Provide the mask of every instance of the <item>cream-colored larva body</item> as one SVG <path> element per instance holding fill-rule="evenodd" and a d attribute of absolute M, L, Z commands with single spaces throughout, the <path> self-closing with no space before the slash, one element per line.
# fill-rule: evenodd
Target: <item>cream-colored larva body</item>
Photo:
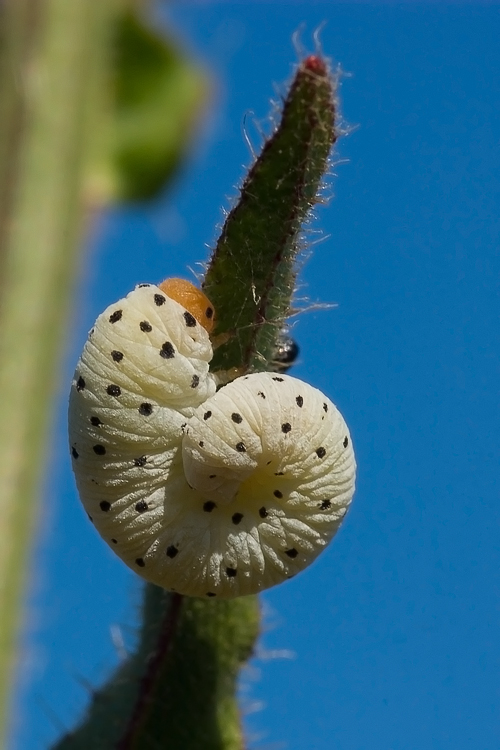
<path fill-rule="evenodd" d="M 209 371 L 212 349 L 208 333 L 183 306 L 152 285 L 141 285 L 124 299 L 109 307 L 96 321 L 77 366 L 70 397 L 69 428 L 72 459 L 81 500 L 98 531 L 123 561 L 148 581 L 186 595 L 228 598 L 258 592 L 291 577 L 311 563 L 333 537 L 353 497 L 355 478 L 355 461 L 348 428 L 334 404 L 314 387 L 287 375 L 261 373 L 240 377 L 216 391 L 216 378 Z"/>

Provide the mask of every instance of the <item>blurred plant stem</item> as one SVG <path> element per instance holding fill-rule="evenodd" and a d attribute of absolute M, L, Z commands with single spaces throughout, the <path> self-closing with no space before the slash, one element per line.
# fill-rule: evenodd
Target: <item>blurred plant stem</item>
<path fill-rule="evenodd" d="M 89 151 L 91 130 L 95 125 L 92 105 L 101 86 L 112 1 L 64 0 L 7 0 L 1 8 L 0 141 L 0 220 L 0 535 L 0 727 L 5 727 L 21 606 L 32 534 L 36 521 L 36 503 L 47 445 L 47 431 L 57 383 L 57 374 L 73 282 L 81 219 L 81 197 L 85 160 Z"/>
<path fill-rule="evenodd" d="M 146 11 L 146 3 L 129 0 L 5 0 L 0 5 L 0 729 L 0 746 L 5 731 L 24 589 L 26 583 L 31 542 L 38 512 L 37 504 L 58 378 L 58 370 L 74 284 L 85 207 L 97 207 L 121 194 L 142 199 L 161 184 L 177 164 L 191 130 L 191 120 L 198 109 L 205 78 L 135 17 L 135 5 Z M 137 151 L 152 156 L 137 180 Z M 137 69 L 133 85 L 147 94 L 133 97 L 127 87 L 130 71 Z M 57 448 L 65 455 L 66 444 Z"/>

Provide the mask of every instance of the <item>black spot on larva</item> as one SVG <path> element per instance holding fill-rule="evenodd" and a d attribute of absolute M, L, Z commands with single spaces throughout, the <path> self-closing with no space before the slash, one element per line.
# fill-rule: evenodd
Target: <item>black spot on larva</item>
<path fill-rule="evenodd" d="M 262 398 L 264 399 L 266 398 L 265 394 L 261 391 L 259 391 L 257 395 L 258 395 Z"/>
<path fill-rule="evenodd" d="M 211 592 L 207 592 L 206 595 L 208 597 L 215 597 L 216 595 L 215 593 Z"/>
<path fill-rule="evenodd" d="M 173 344 L 168 341 L 163 344 L 161 349 L 160 352 L 160 356 L 166 359 L 170 359 L 175 357 L 175 350 Z"/>
<path fill-rule="evenodd" d="M 143 559 L 144 558 L 137 558 L 135 561 L 136 565 L 140 567 L 145 567 L 145 563 Z"/>
<path fill-rule="evenodd" d="M 111 541 L 113 544 L 117 544 L 117 539 L 113 538 L 112 537 Z"/>
<path fill-rule="evenodd" d="M 107 393 L 111 396 L 118 397 L 121 395 L 121 389 L 118 385 L 110 384 L 106 389 Z"/>
<path fill-rule="evenodd" d="M 325 499 L 327 500 L 323 500 L 320 504 L 320 509 L 325 510 L 329 509 L 331 506 L 331 500 L 329 499 Z"/>
<path fill-rule="evenodd" d="M 195 327 L 197 323 L 197 322 L 193 315 L 187 311 L 185 311 L 183 315 L 185 320 L 186 326 L 189 327 Z"/>
<path fill-rule="evenodd" d="M 244 443 L 242 442 L 238 442 L 235 447 L 238 452 L 246 452 L 246 447 Z"/>
<path fill-rule="evenodd" d="M 79 392 L 85 389 L 85 381 L 83 377 L 81 376 L 80 376 L 77 381 L 76 384 L 76 390 Z"/>
<path fill-rule="evenodd" d="M 326 454 L 326 451 L 324 447 L 318 447 L 315 452 L 319 458 L 323 458 Z"/>
<path fill-rule="evenodd" d="M 199 446 L 203 448 L 204 446 L 204 441 L 199 441 Z"/>
<path fill-rule="evenodd" d="M 124 356 L 122 352 L 116 350 L 112 350 L 114 351 L 111 351 L 111 355 L 112 359 L 116 362 L 119 362 L 123 359 L 123 355 Z"/>
<path fill-rule="evenodd" d="M 288 423 L 284 423 L 281 425 L 281 429 L 284 434 L 286 434 L 291 431 L 292 428 L 290 423 L 286 422 Z"/>
<path fill-rule="evenodd" d="M 279 472 L 275 472 L 275 476 L 283 476 L 284 474 L 285 473 L 281 471 Z"/>
<path fill-rule="evenodd" d="M 149 283 L 142 283 L 137 285 L 137 288 L 146 288 L 151 286 L 151 284 Z"/>
<path fill-rule="evenodd" d="M 303 405 L 303 397 L 300 395 L 296 397 L 296 401 L 297 405 L 301 408 Z"/>
<path fill-rule="evenodd" d="M 328 410 L 328 405 L 325 403 L 323 403 L 323 409 L 326 413 Z"/>
<path fill-rule="evenodd" d="M 268 513 L 265 507 L 264 506 L 260 508 L 258 512 L 259 512 L 259 516 L 262 518 L 264 518 L 268 516 Z"/>
<path fill-rule="evenodd" d="M 276 498 L 281 499 L 283 497 L 283 493 L 281 491 L 277 490 L 276 489 L 273 493 L 273 494 Z"/>
<path fill-rule="evenodd" d="M 205 411 L 203 418 L 205 421 L 211 417 L 212 416 L 212 412 L 210 410 L 206 412 Z"/>
<path fill-rule="evenodd" d="M 214 310 L 213 308 L 209 306 L 206 310 L 205 312 L 205 316 L 209 319 L 211 319 L 213 318 Z"/>
<path fill-rule="evenodd" d="M 155 294 L 154 295 L 154 301 L 157 306 L 161 306 L 165 303 L 166 299 L 163 295 L 157 293 Z"/>
<path fill-rule="evenodd" d="M 116 310 L 111 314 L 109 318 L 109 322 L 113 324 L 114 323 L 118 322 L 122 317 L 122 310 Z"/>
<path fill-rule="evenodd" d="M 203 510 L 206 512 L 211 512 L 217 507 L 215 502 L 211 501 L 206 501 L 203 505 Z"/>
<path fill-rule="evenodd" d="M 191 388 L 195 388 L 198 387 L 200 379 L 198 375 L 193 375 L 191 384 Z"/>
<path fill-rule="evenodd" d="M 78 459 L 79 455 L 75 448 L 73 446 L 71 449 L 71 453 L 74 459 Z"/>
<path fill-rule="evenodd" d="M 272 377 L 273 381 L 280 382 L 284 382 L 284 379 L 280 377 Z"/>
<path fill-rule="evenodd" d="M 98 455 L 105 455 L 106 451 L 106 448 L 102 445 L 98 444 L 93 446 L 93 451 Z"/>
<path fill-rule="evenodd" d="M 107 501 L 101 501 L 99 504 L 101 510 L 105 512 L 108 512 L 111 508 L 111 504 Z"/>
<path fill-rule="evenodd" d="M 187 427 L 187 423 L 183 423 L 181 426 L 181 430 L 184 432 Z"/>
<path fill-rule="evenodd" d="M 237 569 L 229 567 L 227 567 L 226 570 L 226 575 L 229 577 L 235 577 L 237 574 Z"/>
<path fill-rule="evenodd" d="M 298 552 L 295 548 L 291 548 L 291 549 L 285 551 L 285 554 L 291 558 L 293 559 L 297 557 L 298 556 Z"/>
<path fill-rule="evenodd" d="M 343 447 L 346 448 L 348 446 L 349 442 L 348 436 L 345 436 L 343 443 Z"/>
<path fill-rule="evenodd" d="M 97 427 L 102 425 L 103 424 L 101 420 L 97 417 L 96 416 L 92 416 L 90 419 L 90 422 L 92 425 Z"/>
<path fill-rule="evenodd" d="M 166 551 L 166 555 L 170 558 L 174 558 L 178 553 L 179 552 L 178 548 L 174 545 L 170 545 L 167 549 Z"/>
<path fill-rule="evenodd" d="M 244 517 L 242 513 L 237 512 L 232 515 L 232 520 L 233 524 L 238 525 Z"/>
<path fill-rule="evenodd" d="M 94 335 L 95 331 L 95 327 L 94 327 L 90 330 L 89 335 L 89 337 L 92 337 Z"/>
<path fill-rule="evenodd" d="M 139 325 L 141 331 L 144 332 L 150 332 L 152 331 L 152 327 L 150 323 L 146 321 L 141 321 Z"/>
<path fill-rule="evenodd" d="M 242 416 L 238 413 L 232 413 L 231 417 L 232 421 L 238 424 L 240 424 L 242 421 Z"/>
<path fill-rule="evenodd" d="M 147 460 L 146 456 L 140 456 L 142 457 L 135 458 L 134 461 L 135 466 L 140 467 L 144 466 L 146 464 Z"/>
<path fill-rule="evenodd" d="M 144 402 L 139 406 L 138 410 L 141 415 L 146 416 L 150 416 L 153 410 L 153 405 L 147 402 Z"/>
<path fill-rule="evenodd" d="M 135 510 L 139 513 L 143 513 L 147 511 L 148 509 L 148 505 L 146 501 L 143 500 L 138 502 L 135 506 Z"/>
<path fill-rule="evenodd" d="M 214 474 L 210 475 L 209 474 L 209 479 L 213 479 L 216 478 L 216 475 Z"/>

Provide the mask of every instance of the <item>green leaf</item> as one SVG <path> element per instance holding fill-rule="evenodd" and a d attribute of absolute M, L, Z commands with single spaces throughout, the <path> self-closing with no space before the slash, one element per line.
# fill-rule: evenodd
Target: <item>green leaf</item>
<path fill-rule="evenodd" d="M 149 198 L 157 193 L 178 168 L 184 158 L 207 97 L 207 79 L 200 69 L 185 57 L 173 42 L 147 28 L 133 11 L 122 13 L 116 23 L 114 65 L 112 80 L 114 99 L 109 141 L 110 151 L 110 170 L 115 200 L 136 200 Z"/>
<path fill-rule="evenodd" d="M 276 347 L 278 335 L 289 313 L 295 284 L 295 263 L 300 247 L 300 232 L 311 208 L 315 202 L 322 179 L 327 169 L 329 153 L 335 140 L 333 83 L 324 62 L 316 56 L 311 56 L 301 63 L 286 99 L 281 120 L 274 133 L 264 146 L 243 184 L 239 201 L 229 214 L 209 265 L 204 284 L 204 290 L 213 303 L 217 313 L 216 335 L 231 333 L 230 339 L 216 350 L 212 367 L 221 370 L 242 366 L 254 371 L 269 369 Z"/>

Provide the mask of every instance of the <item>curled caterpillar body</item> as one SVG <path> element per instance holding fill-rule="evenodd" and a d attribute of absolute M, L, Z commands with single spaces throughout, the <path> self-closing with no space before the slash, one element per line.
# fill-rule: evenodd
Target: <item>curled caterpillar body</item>
<path fill-rule="evenodd" d="M 217 380 L 209 370 L 212 348 L 207 330 L 192 313 L 158 287 L 142 284 L 124 299 L 109 307 L 96 321 L 77 366 L 70 395 L 69 427 L 72 461 L 81 500 L 98 531 L 123 561 L 148 581 L 185 595 L 227 598 L 258 592 L 289 578 L 310 564 L 333 537 L 353 497 L 355 478 L 355 460 L 348 428 L 334 404 L 314 387 L 283 374 L 261 373 L 240 377 L 216 391 Z"/>

